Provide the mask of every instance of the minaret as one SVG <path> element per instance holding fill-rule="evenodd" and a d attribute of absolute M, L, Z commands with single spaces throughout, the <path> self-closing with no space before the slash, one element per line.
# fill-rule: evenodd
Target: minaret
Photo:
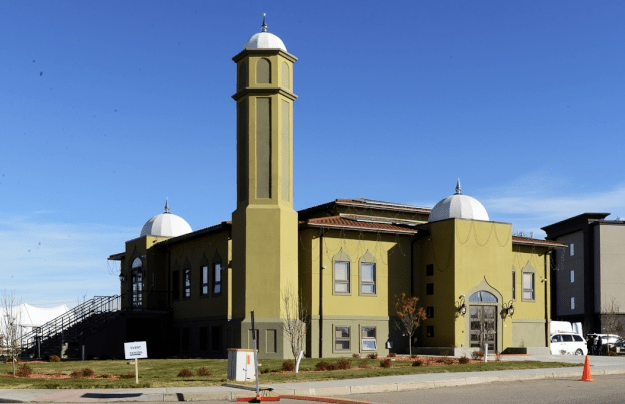
<path fill-rule="evenodd" d="M 293 209 L 293 123 L 293 101 L 297 98 L 293 91 L 293 64 L 298 58 L 288 53 L 281 39 L 268 32 L 264 17 L 261 31 L 247 41 L 243 50 L 232 59 L 237 65 L 237 91 L 233 98 L 237 103 L 237 206 L 232 218 L 232 319 L 241 321 L 241 347 L 247 347 L 251 338 L 250 311 L 254 310 L 260 337 L 259 356 L 267 358 L 282 358 L 290 356 L 290 348 L 282 333 L 283 297 L 287 290 L 298 291 L 298 227 L 297 214 Z"/>

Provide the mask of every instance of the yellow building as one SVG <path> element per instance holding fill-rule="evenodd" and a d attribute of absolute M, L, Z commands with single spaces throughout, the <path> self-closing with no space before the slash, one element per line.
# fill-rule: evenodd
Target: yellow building
<path fill-rule="evenodd" d="M 293 210 L 293 142 L 294 64 L 297 60 L 278 37 L 269 33 L 263 20 L 262 30 L 247 41 L 243 50 L 233 58 L 237 69 L 237 92 L 233 96 L 237 110 L 237 205 L 230 221 L 195 231 L 166 205 L 165 212 L 148 220 L 139 237 L 127 242 L 125 251 L 108 258 L 120 261 L 122 302 L 127 318 L 144 327 L 135 327 L 123 335 L 130 340 L 146 339 L 162 355 L 226 358 L 226 348 L 252 348 L 251 310 L 255 315 L 260 358 L 287 358 L 293 355 L 283 326 L 288 315 L 283 304 L 292 293 L 300 296 L 310 316 L 306 326 L 306 355 L 312 357 L 350 356 L 354 354 L 406 352 L 408 340 L 396 326 L 395 295 L 417 296 L 428 314 L 411 344 L 422 351 L 462 354 L 478 348 L 484 338 L 492 351 L 518 350 L 548 352 L 550 250 L 561 247 L 562 243 L 513 236 L 510 224 L 490 221 L 487 212 L 478 201 L 461 193 L 459 181 L 454 195 L 444 199 L 432 209 L 363 199 L 340 199 L 297 212 Z"/>

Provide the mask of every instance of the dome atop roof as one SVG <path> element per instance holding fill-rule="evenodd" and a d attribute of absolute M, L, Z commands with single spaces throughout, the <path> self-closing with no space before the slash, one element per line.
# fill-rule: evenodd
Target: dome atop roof
<path fill-rule="evenodd" d="M 267 26 L 265 22 L 265 14 L 263 17 L 263 23 L 261 27 L 261 32 L 255 34 L 250 38 L 247 41 L 244 46 L 244 49 L 280 49 L 286 52 L 287 51 L 286 47 L 281 39 L 275 35 L 267 32 Z"/>
<path fill-rule="evenodd" d="M 192 229 L 188 223 L 182 218 L 169 212 L 168 202 L 166 202 L 164 213 L 154 216 L 146 222 L 141 231 L 140 237 L 148 236 L 175 237 L 192 232 Z"/>
<path fill-rule="evenodd" d="M 489 217 L 487 212 L 483 205 L 476 199 L 466 195 L 461 194 L 460 180 L 458 178 L 455 194 L 443 199 L 433 207 L 428 218 L 428 222 L 438 221 L 453 218 L 469 219 L 476 220 L 489 221 Z"/>

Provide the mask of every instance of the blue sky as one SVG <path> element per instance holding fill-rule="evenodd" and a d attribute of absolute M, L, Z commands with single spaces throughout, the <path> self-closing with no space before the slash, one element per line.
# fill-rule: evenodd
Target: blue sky
<path fill-rule="evenodd" d="M 299 60 L 295 65 L 294 147 L 295 209 L 300 209 L 339 198 L 368 198 L 430 207 L 452 193 L 459 176 L 465 193 L 483 202 L 492 220 L 512 222 L 514 229 L 544 237 L 540 227 L 588 211 L 625 216 L 625 184 L 623 162 L 625 147 L 625 3 L 614 1 L 391 1 L 387 2 L 187 1 L 4 1 L 0 7 L 0 285 L 33 305 L 75 304 L 79 297 L 118 293 L 118 265 L 105 258 L 124 249 L 124 241 L 137 237 L 145 221 L 162 211 L 166 197 L 172 210 L 197 230 L 230 219 L 235 206 L 235 65 L 231 59 L 259 29 L 265 12 L 269 31 L 279 36 Z"/>

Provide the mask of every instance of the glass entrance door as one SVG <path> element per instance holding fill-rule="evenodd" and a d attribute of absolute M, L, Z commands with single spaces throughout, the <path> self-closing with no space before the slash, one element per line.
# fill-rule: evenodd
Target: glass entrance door
<path fill-rule="evenodd" d="M 482 348 L 484 341 L 488 343 L 489 352 L 496 352 L 497 331 L 497 326 L 496 322 L 497 316 L 497 306 L 491 305 L 470 305 L 470 347 Z"/>

